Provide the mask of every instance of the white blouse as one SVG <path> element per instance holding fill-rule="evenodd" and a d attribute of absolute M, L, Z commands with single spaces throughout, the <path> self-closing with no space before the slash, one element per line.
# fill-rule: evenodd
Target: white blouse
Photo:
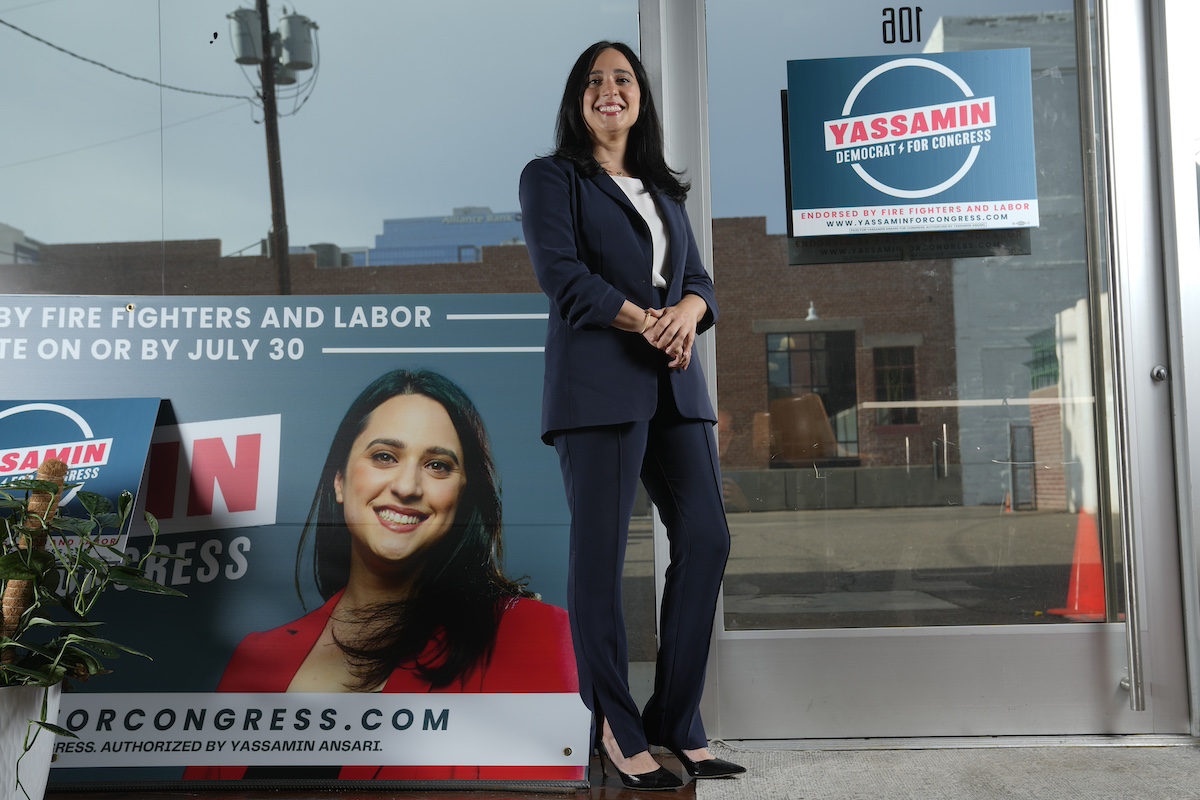
<path fill-rule="evenodd" d="M 613 179 L 624 192 L 644 219 L 650 231 L 653 246 L 652 283 L 655 288 L 665 288 L 667 284 L 666 267 L 669 242 L 664 222 L 651 194 L 645 190 L 641 179 L 614 175 Z"/>

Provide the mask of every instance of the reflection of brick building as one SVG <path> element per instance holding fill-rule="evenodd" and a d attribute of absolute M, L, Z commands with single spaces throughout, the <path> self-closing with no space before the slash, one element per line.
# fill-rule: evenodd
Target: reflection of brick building
<path fill-rule="evenodd" d="M 766 234 L 763 218 L 714 219 L 714 265 L 722 314 L 716 345 L 719 404 L 732 415 L 735 436 L 728 445 L 726 467 L 764 468 L 763 442 L 754 443 L 754 416 L 768 410 L 768 335 L 791 331 L 852 334 L 855 368 L 852 407 L 856 408 L 857 451 L 863 466 L 905 465 L 907 451 L 909 464 L 931 465 L 934 442 L 957 441 L 956 413 L 950 408 L 918 408 L 912 420 L 879 419 L 880 411 L 860 408 L 862 403 L 878 400 L 876 349 L 912 349 L 916 379 L 915 394 L 924 402 L 955 399 L 954 320 L 950 262 L 926 261 L 788 266 L 785 236 Z M 817 320 L 807 319 L 811 302 Z M 952 449 L 950 462 L 958 460 Z"/>
<path fill-rule="evenodd" d="M 763 217 L 714 220 L 714 265 L 722 314 L 716 337 L 719 406 L 733 423 L 722 431 L 723 464 L 729 473 L 777 472 L 772 486 L 791 472 L 812 472 L 813 464 L 876 471 L 888 468 L 934 473 L 934 462 L 958 468 L 956 410 L 936 403 L 955 400 L 954 314 L 950 261 L 927 261 L 788 266 L 785 236 L 766 234 Z M 266 256 L 221 257 L 219 240 L 41 246 L 39 265 L 6 267 L 6 290 L 11 293 L 135 295 L 272 295 L 279 289 L 276 268 Z M 524 246 L 485 247 L 480 263 L 318 269 L 314 254 L 291 256 L 290 281 L 295 295 L 364 294 L 539 293 Z M 814 455 L 782 453 L 782 406 L 770 400 L 820 393 L 837 429 L 837 443 Z M 906 374 L 892 396 L 879 385 L 880 376 Z M 863 404 L 891 398 L 899 408 L 863 408 Z M 900 356 L 900 371 L 879 353 Z M 904 408 L 904 401 L 918 398 L 921 406 Z M 833 341 L 845 343 L 829 350 L 821 349 Z M 766 412 L 776 408 L 774 427 Z"/>
<path fill-rule="evenodd" d="M 279 279 L 275 264 L 266 256 L 222 257 L 220 240 L 53 245 L 41 245 L 39 265 L 4 268 L 4 291 L 14 294 L 171 295 L 271 295 L 279 292 Z M 412 265 L 369 268 L 317 268 L 317 254 L 294 254 L 289 257 L 291 289 L 295 295 L 442 293 L 518 293 L 539 291 L 524 246 L 486 248 L 483 262 L 434 265 Z"/>
<path fill-rule="evenodd" d="M 348 252 L 352 264 L 357 267 L 370 266 L 477 262 L 481 260 L 483 247 L 504 244 L 518 244 L 524 242 L 520 212 L 494 213 L 487 207 L 462 207 L 454 209 L 452 214 L 443 216 L 383 220 L 383 234 L 376 236 L 375 247 Z"/>
<path fill-rule="evenodd" d="M 1037 467 L 1035 471 L 1032 507 L 1041 510 L 1068 510 L 1066 459 L 1064 447 L 1064 424 L 1061 406 L 1055 402 L 1047 402 L 1043 404 L 1031 406 L 1030 412 L 1034 452 L 1037 458 Z M 1059 389 L 1056 385 L 1035 390 L 1029 394 L 1031 398 L 1037 400 L 1056 401 L 1059 397 Z"/>

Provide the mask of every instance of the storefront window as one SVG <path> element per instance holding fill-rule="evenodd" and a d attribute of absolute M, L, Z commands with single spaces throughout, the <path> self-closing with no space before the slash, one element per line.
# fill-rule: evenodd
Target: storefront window
<path fill-rule="evenodd" d="M 707 7 L 714 261 L 718 289 L 727 293 L 717 331 L 718 397 L 724 424 L 722 465 L 735 544 L 724 591 L 727 630 L 1036 623 L 1105 620 L 1098 522 L 1108 511 L 1100 489 L 1092 341 L 1099 314 L 1090 295 L 1074 6 L 1063 0 L 882 6 L 856 1 L 829 12 L 782 2 L 743 4 L 709 0 Z M 1041 220 L 1022 222 L 1025 206 L 983 196 L 958 204 L 937 199 L 985 162 L 987 144 L 1022 117 L 1029 122 L 1023 162 L 1006 150 L 992 186 L 1022 170 Z M 1024 99 L 1000 101 L 953 70 L 1009 63 Z M 821 139 L 825 141 L 800 154 L 784 145 Z M 861 191 L 875 193 L 869 202 L 838 201 Z M 802 138 L 784 128 L 809 123 Z M 792 84 L 790 62 L 805 79 Z"/>
<path fill-rule="evenodd" d="M 588 713 L 579 699 L 566 610 L 569 517 L 557 458 L 538 436 L 546 307 L 523 243 L 517 181 L 527 161 L 550 152 L 565 78 L 577 55 L 597 39 L 638 43 L 637 0 L 588 5 L 537 0 L 513 3 L 271 2 L 268 28 L 303 27 L 304 59 L 280 44 L 275 137 L 258 66 L 246 62 L 237 20 L 261 2 L 42 2 L 0 3 L 0 76 L 4 82 L 5 134 L 0 160 L 0 360 L 9 376 L 3 448 L 21 447 L 23 475 L 46 453 L 115 451 L 127 466 L 120 489 L 141 489 L 125 552 L 186 597 L 153 605 L 120 591 L 105 598 L 106 632 L 155 660 L 129 658 L 62 706 L 104 693 L 107 708 L 146 707 L 139 692 L 172 693 L 165 715 L 212 720 L 242 677 L 267 679 L 253 691 L 276 693 L 279 716 L 303 661 L 319 646 L 307 638 L 284 666 L 275 645 L 264 646 L 262 668 L 238 669 L 244 644 L 267 631 L 322 633 L 338 599 L 352 594 L 362 571 L 348 566 L 372 531 L 388 550 L 364 557 L 378 603 L 353 616 L 356 644 L 388 647 L 380 680 L 363 678 L 357 654 L 335 659 L 335 680 L 320 686 L 329 731 L 379 755 L 354 760 L 338 740 L 318 748 L 315 724 L 247 728 L 289 739 L 261 757 L 59 761 L 61 780 L 89 784 L 256 778 L 295 781 L 450 779 L 577 781 L 586 776 Z M 632 662 L 654 661 L 655 607 L 650 512 L 643 506 L 629 551 L 626 586 Z M 486 712 L 488 735 L 475 751 L 453 731 L 478 730 L 450 700 L 424 708 L 381 705 L 386 696 L 445 689 L 527 704 L 530 691 L 557 695 L 563 706 L 534 713 Z M 72 404 L 141 398 L 138 418 L 124 409 L 105 418 L 145 432 L 139 453 L 124 428 L 110 433 Z M 414 452 L 424 459 L 405 489 L 382 490 L 373 465 L 396 465 Z M 68 473 L 92 490 L 116 462 L 94 455 Z M 544 616 L 516 639 L 503 638 L 501 617 L 516 607 Z M 146 726 L 123 751 L 156 754 L 170 725 Z M 496 747 L 531 745 L 522 727 L 555 744 L 543 755 L 496 756 Z M 348 453 L 365 451 L 354 434 L 370 425 L 381 429 L 353 471 Z M 475 656 L 449 658 L 450 639 L 479 645 Z M 143 507 L 157 514 L 162 533 L 152 547 Z M 488 674 L 508 648 L 517 667 Z M 651 688 L 635 666 L 635 693 L 644 700 Z M 429 412 L 422 420 L 395 409 L 419 406 Z M 438 507 L 429 482 L 443 480 Z M 397 690 L 398 675 L 421 679 Z M 414 751 L 418 738 L 437 752 Z"/>

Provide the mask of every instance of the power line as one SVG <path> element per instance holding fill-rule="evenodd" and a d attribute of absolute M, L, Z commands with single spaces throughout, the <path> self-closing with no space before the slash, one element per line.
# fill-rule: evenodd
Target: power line
<path fill-rule="evenodd" d="M 237 256 L 249 249 L 256 247 L 262 247 L 263 241 L 261 239 L 238 250 L 225 254 L 222 258 Z"/>
<path fill-rule="evenodd" d="M 186 93 L 223 98 L 236 99 L 255 103 L 255 98 L 250 97 L 188 89 L 165 84 L 160 82 L 137 76 L 121 71 L 102 63 L 80 55 L 50 42 L 0 18 L 0 24 L 67 55 L 90 64 L 100 67 L 123 77 L 142 82 L 164 89 Z"/>
<path fill-rule="evenodd" d="M 0 13 L 7 13 L 12 11 L 21 10 L 47 4 L 53 2 L 58 2 L 58 0 L 37 0 L 37 2 L 32 2 L 21 5 L 11 7 L 4 9 L 0 9 Z"/>
<path fill-rule="evenodd" d="M 1 170 L 68 155 L 124 141 L 190 123 L 209 116 L 220 114 L 233 109 L 241 107 L 241 104 L 230 106 L 163 126 L 146 130 L 136 133 L 73 149 L 36 157 L 15 162 L 0 164 Z"/>

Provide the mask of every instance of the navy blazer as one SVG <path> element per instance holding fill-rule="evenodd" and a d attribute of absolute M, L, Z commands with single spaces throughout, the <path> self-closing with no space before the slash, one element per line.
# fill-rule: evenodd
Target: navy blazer
<path fill-rule="evenodd" d="M 647 420 L 654 415 L 658 400 L 658 380 L 670 359 L 637 334 L 610 327 L 626 299 L 643 308 L 675 305 L 688 292 L 703 298 L 709 309 L 696 328 L 699 334 L 716 323 L 717 307 L 712 281 L 703 266 L 683 204 L 651 189 L 668 234 L 667 285 L 665 305 L 651 282 L 653 247 L 648 226 L 620 187 L 604 172 L 587 178 L 568 160 L 550 157 L 532 160 L 521 174 L 520 199 L 524 236 L 539 284 L 552 302 L 546 339 L 542 424 L 542 439 L 549 444 L 555 431 Z M 697 362 L 685 369 L 669 371 L 676 406 L 683 417 L 716 422 L 703 374 Z"/>

